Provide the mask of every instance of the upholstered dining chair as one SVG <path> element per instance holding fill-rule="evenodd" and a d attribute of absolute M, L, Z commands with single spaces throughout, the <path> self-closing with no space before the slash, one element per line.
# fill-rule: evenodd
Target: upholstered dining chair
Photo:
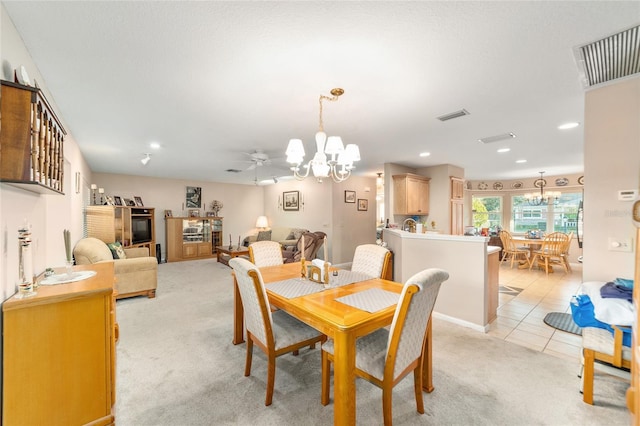
<path fill-rule="evenodd" d="M 570 272 L 563 258 L 563 253 L 567 249 L 566 245 L 570 242 L 569 235 L 561 232 L 555 232 L 545 236 L 542 241 L 541 248 L 533 253 L 534 255 L 529 265 L 529 270 L 539 260 L 544 262 L 544 266 L 546 274 L 548 276 L 550 263 L 558 263 L 563 266 L 566 273 Z"/>
<path fill-rule="evenodd" d="M 525 262 L 526 260 L 528 266 L 530 266 L 529 249 L 525 247 L 516 247 L 510 232 L 505 230 L 500 230 L 499 236 L 503 245 L 503 249 L 502 254 L 501 263 L 505 261 L 509 256 L 511 260 L 510 268 L 512 268 L 515 260 L 522 258 Z"/>
<path fill-rule="evenodd" d="M 449 278 L 449 273 L 440 269 L 432 268 L 421 271 L 407 280 L 400 295 L 390 329 L 382 328 L 356 340 L 356 376 L 365 379 L 382 389 L 382 397 L 384 425 L 392 425 L 392 388 L 408 374 L 414 372 L 414 388 L 417 410 L 420 415 L 424 413 L 422 394 L 422 351 L 429 321 L 441 284 Z M 334 352 L 333 339 L 328 339 L 322 346 L 322 386 L 321 403 L 325 405 L 329 404 L 330 382 L 330 365 L 333 360 Z"/>
<path fill-rule="evenodd" d="M 614 335 L 612 336 L 610 331 L 602 328 L 590 327 L 582 328 L 583 365 L 582 378 L 583 402 L 593 405 L 594 377 L 594 365 L 595 361 L 608 364 L 614 367 L 630 370 L 631 366 L 632 354 L 630 348 L 622 345 L 623 337 L 623 332 L 620 327 L 613 325 Z"/>
<path fill-rule="evenodd" d="M 353 261 L 351 265 L 351 271 L 363 273 L 373 277 L 386 278 L 391 266 L 391 253 L 387 248 L 374 244 L 364 244 L 356 247 L 354 254 Z"/>
<path fill-rule="evenodd" d="M 268 241 L 259 241 L 249 244 L 249 257 L 251 262 L 258 268 L 262 267 L 280 265 L 284 263 L 282 246 L 276 241 Z"/>
<path fill-rule="evenodd" d="M 276 357 L 291 352 L 295 353 L 304 346 L 314 347 L 315 343 L 325 341 L 327 337 L 281 310 L 271 312 L 263 280 L 259 270 L 252 263 L 245 259 L 237 257 L 230 260 L 228 265 L 233 267 L 244 309 L 246 334 L 246 360 L 244 376 L 249 376 L 251 371 L 253 344 L 259 347 L 266 355 L 268 360 L 267 377 L 267 386 L 265 404 L 267 406 L 271 405 L 273 396 L 275 377 Z"/>

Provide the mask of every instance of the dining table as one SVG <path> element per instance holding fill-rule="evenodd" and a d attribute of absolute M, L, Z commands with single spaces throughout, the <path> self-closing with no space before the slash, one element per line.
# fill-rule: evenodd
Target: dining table
<path fill-rule="evenodd" d="M 521 244 L 526 245 L 529 250 L 529 261 L 533 261 L 534 251 L 535 251 L 540 249 L 543 243 L 543 238 L 530 238 L 518 236 L 513 236 L 512 239 L 513 243 L 517 246 Z M 518 268 L 523 269 L 529 268 L 529 265 L 527 263 L 521 262 Z M 547 272 L 553 273 L 553 267 L 549 264 L 549 271 Z M 539 263 L 539 267 L 543 269 L 545 268 L 544 264 L 540 265 Z"/>
<path fill-rule="evenodd" d="M 356 425 L 355 348 L 356 339 L 391 324 L 403 284 L 380 278 L 360 277 L 358 282 L 340 283 L 326 286 L 301 277 L 302 266 L 300 262 L 259 268 L 266 290 L 270 305 L 284 311 L 326 335 L 334 340 L 334 425 Z M 426 336 L 424 340 L 422 366 L 423 390 L 427 392 L 433 392 L 432 369 L 432 327 L 430 318 L 428 323 Z M 234 275 L 234 329 L 233 344 L 244 343 L 244 313 L 237 283 Z M 368 310 L 348 304 L 351 298 L 361 296 L 365 299 L 371 299 L 375 295 L 386 295 L 387 306 Z M 310 289 L 304 295 L 286 294 L 297 279 L 299 288 Z M 338 277 L 348 278 L 350 271 L 337 270 Z M 390 293 L 398 295 L 389 299 Z M 315 292 L 312 286 L 317 286 Z"/>

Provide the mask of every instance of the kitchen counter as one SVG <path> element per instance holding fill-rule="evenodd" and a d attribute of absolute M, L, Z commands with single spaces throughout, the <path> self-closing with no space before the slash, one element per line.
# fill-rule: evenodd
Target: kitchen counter
<path fill-rule="evenodd" d="M 394 253 L 394 281 L 404 282 L 414 274 L 424 269 L 434 267 L 446 270 L 450 276 L 442 285 L 434 310 L 435 316 L 485 332 L 489 330 L 489 324 L 497 317 L 499 277 L 499 258 L 501 248 L 488 245 L 490 237 L 450 235 L 430 233 L 418 234 L 396 229 L 383 229 L 383 239 Z"/>

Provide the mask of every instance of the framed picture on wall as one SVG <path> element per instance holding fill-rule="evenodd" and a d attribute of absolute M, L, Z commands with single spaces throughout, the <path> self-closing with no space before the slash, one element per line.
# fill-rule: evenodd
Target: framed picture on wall
<path fill-rule="evenodd" d="M 347 203 L 355 203 L 356 201 L 356 192 L 354 191 L 345 190 L 344 193 L 344 202 Z"/>
<path fill-rule="evenodd" d="M 299 211 L 299 191 L 290 191 L 288 192 L 283 192 L 283 211 Z"/>
<path fill-rule="evenodd" d="M 186 186 L 186 208 L 201 208 L 201 187 L 194 187 Z"/>
<path fill-rule="evenodd" d="M 360 211 L 367 211 L 368 209 L 368 199 L 358 199 L 358 205 L 357 210 Z"/>

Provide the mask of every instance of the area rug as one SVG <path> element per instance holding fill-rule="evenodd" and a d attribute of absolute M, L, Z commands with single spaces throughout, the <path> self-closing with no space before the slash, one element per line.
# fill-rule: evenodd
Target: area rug
<path fill-rule="evenodd" d="M 511 295 L 516 296 L 524 289 L 515 287 L 510 286 L 506 286 L 503 285 L 499 286 L 499 293 Z"/>
<path fill-rule="evenodd" d="M 554 328 L 577 335 L 581 335 L 581 328 L 577 325 L 575 323 L 570 313 L 551 312 L 547 314 L 543 320 L 546 324 Z"/>

